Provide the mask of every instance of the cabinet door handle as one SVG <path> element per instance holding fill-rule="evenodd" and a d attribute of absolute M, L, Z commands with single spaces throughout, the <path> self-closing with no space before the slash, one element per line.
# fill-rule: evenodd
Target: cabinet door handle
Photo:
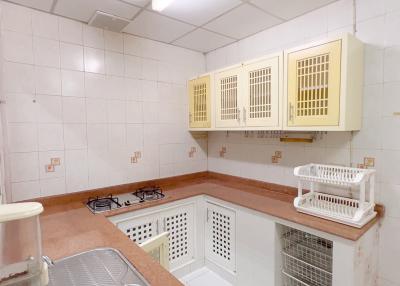
<path fill-rule="evenodd" d="M 189 112 L 189 123 L 192 123 L 192 114 L 193 113 Z"/>
<path fill-rule="evenodd" d="M 243 107 L 243 122 L 246 123 L 247 119 L 247 114 L 246 107 Z"/>
<path fill-rule="evenodd" d="M 159 227 L 159 220 L 157 220 L 156 223 L 156 234 L 160 234 Z"/>
<path fill-rule="evenodd" d="M 239 108 L 237 108 L 237 119 L 239 123 L 241 122 L 241 118 L 239 117 L 241 117 L 241 113 Z"/>
<path fill-rule="evenodd" d="M 163 220 L 163 230 L 165 233 L 166 229 L 166 217 L 164 217 Z"/>
<path fill-rule="evenodd" d="M 209 218 L 209 210 L 207 207 L 206 217 L 206 221 L 208 224 Z"/>

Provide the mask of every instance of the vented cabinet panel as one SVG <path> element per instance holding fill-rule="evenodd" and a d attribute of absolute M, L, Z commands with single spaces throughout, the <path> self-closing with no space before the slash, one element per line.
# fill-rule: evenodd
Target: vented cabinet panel
<path fill-rule="evenodd" d="M 216 127 L 235 127 L 240 126 L 241 122 L 241 103 L 242 79 L 242 71 L 241 67 L 220 72 L 215 75 L 216 93 Z"/>
<path fill-rule="evenodd" d="M 190 261 L 194 258 L 194 233 L 195 229 L 194 216 L 194 205 L 187 205 L 178 207 L 163 213 L 163 219 L 164 231 L 169 232 L 169 257 L 170 267 L 172 270 Z"/>
<path fill-rule="evenodd" d="M 287 55 L 288 75 L 287 83 L 288 95 L 288 126 L 318 126 L 320 125 L 331 126 L 339 125 L 339 112 L 341 76 L 341 40 L 298 51 L 292 52 Z"/>
<path fill-rule="evenodd" d="M 207 203 L 206 242 L 206 258 L 223 267 L 232 272 L 236 271 L 236 229 L 236 215 L 233 210 L 217 205 L 211 203 Z"/>
<path fill-rule="evenodd" d="M 117 227 L 124 233 L 133 241 L 139 244 L 158 234 L 158 230 L 157 219 L 155 216 L 149 215 L 151 216 L 143 216 L 137 217 L 117 223 Z"/>
<path fill-rule="evenodd" d="M 211 127 L 211 113 L 210 104 L 211 100 L 210 87 L 210 76 L 209 75 L 202 77 L 189 81 L 189 128 L 207 128 Z"/>
<path fill-rule="evenodd" d="M 244 66 L 245 80 L 245 85 L 246 89 L 245 96 L 246 101 L 243 112 L 244 112 L 245 124 L 248 126 L 258 127 L 263 126 L 277 126 L 279 123 L 279 58 L 278 57 L 266 60 Z"/>

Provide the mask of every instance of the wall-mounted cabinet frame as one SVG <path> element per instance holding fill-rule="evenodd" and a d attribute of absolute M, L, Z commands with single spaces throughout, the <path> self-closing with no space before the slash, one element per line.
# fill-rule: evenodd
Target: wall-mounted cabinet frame
<path fill-rule="evenodd" d="M 282 128 L 281 114 L 282 102 L 281 98 L 283 77 L 283 56 L 280 52 L 269 56 L 246 62 L 220 70 L 215 71 L 214 90 L 213 98 L 215 99 L 215 130 L 276 130 Z"/>
<path fill-rule="evenodd" d="M 212 75 L 208 74 L 192 79 L 188 82 L 189 108 L 189 128 L 192 129 L 211 128 L 211 112 L 212 114 L 211 105 L 211 79 Z"/>
<path fill-rule="evenodd" d="M 214 71 L 210 73 L 210 88 L 209 95 L 211 110 L 207 113 L 211 118 L 209 124 L 190 124 L 190 130 L 269 130 L 302 131 L 349 131 L 361 129 L 362 113 L 363 69 L 363 43 L 350 34 L 346 34 L 341 37 L 328 38 L 301 46 L 285 50 L 281 52 Z M 191 88 L 192 81 L 189 81 L 189 94 L 192 99 Z M 190 118 L 194 114 L 191 108 Z"/>
<path fill-rule="evenodd" d="M 326 40 L 314 42 L 306 45 L 284 51 L 285 62 L 284 93 L 283 130 L 321 131 L 346 131 L 357 130 L 361 129 L 362 111 L 363 65 L 363 44 L 352 35 L 347 34 L 340 38 L 331 38 Z"/>

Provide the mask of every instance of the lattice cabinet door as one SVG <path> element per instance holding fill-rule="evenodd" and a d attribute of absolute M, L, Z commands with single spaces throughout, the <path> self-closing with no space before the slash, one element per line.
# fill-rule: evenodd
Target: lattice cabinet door
<path fill-rule="evenodd" d="M 142 215 L 144 216 L 134 217 L 131 219 L 125 220 L 117 223 L 117 227 L 133 241 L 139 244 L 158 234 L 159 230 L 157 218 L 155 215 Z"/>
<path fill-rule="evenodd" d="M 243 108 L 243 116 L 246 126 L 251 126 L 255 127 L 264 126 L 279 126 L 279 82 L 280 78 L 279 63 L 279 57 L 275 57 L 250 64 L 244 66 L 245 89 L 246 87 L 245 96 L 246 101 Z"/>
<path fill-rule="evenodd" d="M 208 75 L 189 81 L 189 128 L 211 128 L 211 98 L 210 79 L 210 75 Z"/>
<path fill-rule="evenodd" d="M 235 211 L 209 202 L 207 205 L 207 209 L 206 228 L 205 233 L 206 237 L 205 246 L 206 258 L 231 272 L 236 272 L 236 215 Z"/>
<path fill-rule="evenodd" d="M 169 259 L 171 271 L 191 261 L 194 257 L 195 251 L 194 246 L 195 248 L 194 235 L 195 231 L 194 208 L 194 204 L 190 204 L 177 207 L 162 213 L 162 222 L 164 231 L 169 232 Z"/>
<path fill-rule="evenodd" d="M 341 40 L 331 42 L 298 51 L 290 52 L 287 56 L 287 93 L 288 104 L 287 108 L 288 120 L 288 126 L 334 126 L 339 125 L 339 111 L 341 79 Z"/>
<path fill-rule="evenodd" d="M 216 119 L 216 127 L 237 127 L 241 125 L 241 113 L 242 105 L 241 101 L 242 95 L 242 67 L 232 68 L 215 74 L 215 79 Z"/>

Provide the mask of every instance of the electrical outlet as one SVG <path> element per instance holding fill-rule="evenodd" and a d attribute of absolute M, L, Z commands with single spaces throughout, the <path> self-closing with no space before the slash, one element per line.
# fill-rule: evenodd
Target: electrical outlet
<path fill-rule="evenodd" d="M 282 158 L 282 151 L 275 151 L 275 157 L 279 159 Z"/>
<path fill-rule="evenodd" d="M 139 151 L 135 151 L 134 153 L 134 157 L 138 158 L 136 159 L 141 158 L 141 152 Z"/>
<path fill-rule="evenodd" d="M 54 165 L 50 164 L 46 165 L 45 164 L 45 169 L 46 173 L 53 172 L 55 172 L 55 168 Z"/>
<path fill-rule="evenodd" d="M 367 167 L 374 167 L 375 165 L 375 158 L 371 157 L 364 157 L 364 166 Z"/>
<path fill-rule="evenodd" d="M 194 153 L 195 152 L 197 151 L 196 148 L 197 147 L 191 147 L 190 152 Z"/>
<path fill-rule="evenodd" d="M 51 165 L 55 166 L 59 166 L 61 163 L 61 159 L 59 158 L 51 158 Z"/>
<path fill-rule="evenodd" d="M 222 146 L 221 151 L 222 152 L 226 153 L 227 151 L 226 146 Z"/>
<path fill-rule="evenodd" d="M 278 157 L 274 156 L 271 157 L 271 162 L 274 164 L 279 163 L 279 161 Z"/>
<path fill-rule="evenodd" d="M 137 163 L 138 162 L 138 158 L 136 156 L 132 156 L 131 159 L 131 164 Z"/>
<path fill-rule="evenodd" d="M 219 153 L 220 158 L 221 157 L 224 157 L 225 154 L 226 153 L 221 150 Z"/>
<path fill-rule="evenodd" d="M 194 152 L 190 151 L 189 153 L 188 151 L 189 157 L 189 158 L 193 158 L 194 156 Z"/>
<path fill-rule="evenodd" d="M 366 168 L 364 164 L 357 164 L 357 168 L 364 169 Z"/>

